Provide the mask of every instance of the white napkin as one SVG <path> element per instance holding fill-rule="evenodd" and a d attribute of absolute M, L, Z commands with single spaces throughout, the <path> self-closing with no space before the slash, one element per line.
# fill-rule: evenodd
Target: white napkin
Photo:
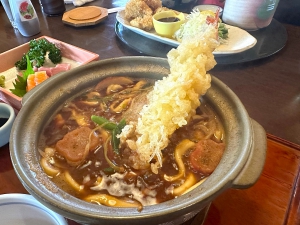
<path fill-rule="evenodd" d="M 94 1 L 95 0 L 64 0 L 65 4 L 69 4 L 73 3 L 75 7 L 76 6 L 80 6 L 85 4 L 86 3 Z"/>

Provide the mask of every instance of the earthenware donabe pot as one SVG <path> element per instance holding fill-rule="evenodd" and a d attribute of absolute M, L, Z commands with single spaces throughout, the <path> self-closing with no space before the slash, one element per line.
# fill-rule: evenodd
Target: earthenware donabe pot
<path fill-rule="evenodd" d="M 219 115 L 225 127 L 226 149 L 219 165 L 211 176 L 201 185 L 188 193 L 177 198 L 160 204 L 144 207 L 141 213 L 134 208 L 113 208 L 87 203 L 72 196 L 57 188 L 43 172 L 39 164 L 38 141 L 45 125 L 66 100 L 95 85 L 102 79 L 108 76 L 129 76 L 138 77 L 161 78 L 169 74 L 169 66 L 166 59 L 149 57 L 123 57 L 104 60 L 88 64 L 50 78 L 38 86 L 28 95 L 23 98 L 23 105 L 15 121 L 10 139 L 10 150 L 12 162 L 16 173 L 24 186 L 36 199 L 57 213 L 83 224 L 177 224 L 182 223 L 207 208 L 214 199 L 228 188 L 248 188 L 256 182 L 260 175 L 265 161 L 266 149 L 266 135 L 264 129 L 249 117 L 244 107 L 238 98 L 226 85 L 216 78 L 212 76 L 212 86 L 202 99 L 212 106 Z"/>

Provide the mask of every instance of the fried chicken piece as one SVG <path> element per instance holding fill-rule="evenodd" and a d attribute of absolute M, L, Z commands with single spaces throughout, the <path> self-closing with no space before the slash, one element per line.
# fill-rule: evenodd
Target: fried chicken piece
<path fill-rule="evenodd" d="M 125 18 L 129 21 L 132 26 L 145 30 L 149 30 L 153 29 L 153 26 L 152 17 L 157 9 L 162 7 L 162 5 L 161 0 L 129 0 L 126 5 L 125 8 Z"/>
<path fill-rule="evenodd" d="M 143 18 L 139 17 L 136 18 L 130 21 L 130 24 L 135 27 L 137 27 L 144 30 L 149 31 L 154 28 L 153 27 L 152 15 L 150 16 L 144 16 Z"/>
<path fill-rule="evenodd" d="M 139 18 L 137 17 L 142 18 L 145 16 L 152 16 L 153 12 L 151 8 L 142 0 L 131 0 L 126 4 L 125 11 L 125 18 L 129 20 L 130 22 L 132 19 Z"/>
<path fill-rule="evenodd" d="M 171 9 L 170 9 L 166 7 L 160 7 L 156 9 L 153 15 L 156 13 L 167 11 L 172 11 L 176 13 L 176 14 L 180 14 L 181 13 L 175 10 Z"/>
<path fill-rule="evenodd" d="M 158 8 L 162 7 L 162 3 L 161 0 L 144 0 L 147 5 L 153 10 L 153 12 Z"/>

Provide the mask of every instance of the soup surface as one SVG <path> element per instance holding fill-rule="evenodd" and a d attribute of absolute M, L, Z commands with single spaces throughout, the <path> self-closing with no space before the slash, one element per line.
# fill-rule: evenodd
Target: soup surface
<path fill-rule="evenodd" d="M 120 143 L 118 136 L 125 125 L 138 120 L 140 111 L 147 102 L 147 94 L 153 88 L 154 80 L 136 79 L 125 77 L 115 77 L 102 80 L 99 84 L 67 102 L 63 106 L 47 125 L 43 132 L 41 156 L 41 166 L 54 183 L 67 192 L 83 200 L 98 204 L 115 207 L 136 207 L 140 210 L 144 206 L 160 203 L 180 196 L 199 183 L 212 173 L 219 163 L 225 148 L 223 127 L 214 111 L 204 102 L 196 111 L 196 115 L 192 116 L 188 124 L 178 129 L 169 137 L 170 141 L 168 146 L 162 152 L 162 165 L 157 174 L 153 173 L 150 167 L 136 167 L 136 161 L 135 152 L 129 148 L 126 143 Z"/>

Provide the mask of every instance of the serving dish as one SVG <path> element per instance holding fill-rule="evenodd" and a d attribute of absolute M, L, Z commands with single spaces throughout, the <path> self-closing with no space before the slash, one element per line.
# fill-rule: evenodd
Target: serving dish
<path fill-rule="evenodd" d="M 255 37 L 257 41 L 256 45 L 250 49 L 240 53 L 221 56 L 215 58 L 217 65 L 223 65 L 241 63 L 262 59 L 270 56 L 280 51 L 285 45 L 287 41 L 287 32 L 283 24 L 274 19 L 273 19 L 270 25 L 263 29 L 255 31 L 250 31 L 251 35 Z M 120 23 L 116 21 L 115 28 L 115 32 L 120 40 L 126 45 L 140 53 L 150 56 L 166 58 L 167 54 L 173 47 L 167 44 L 155 41 L 151 39 L 144 38 L 140 35 L 125 27 Z M 274 32 L 276 34 L 274 37 Z"/>
<path fill-rule="evenodd" d="M 24 225 L 28 224 L 35 225 L 67 225 L 65 218 L 50 210 L 40 203 L 33 197 L 27 194 L 4 194 L 0 196 L 0 210 L 1 224 L 13 224 Z"/>
<path fill-rule="evenodd" d="M 16 74 L 12 75 L 2 73 L 14 67 L 15 62 L 21 59 L 24 53 L 26 53 L 29 49 L 29 42 L 28 42 L 10 50 L 0 54 L 0 59 L 1 63 L 0 68 L 0 74 L 6 75 L 6 80 L 5 82 L 6 88 L 0 87 L 0 98 L 1 100 L 10 104 L 16 109 L 19 110 L 21 107 L 21 102 L 22 98 L 15 95 L 11 93 L 9 89 L 13 88 L 12 82 L 14 82 L 16 78 Z M 55 39 L 47 36 L 42 36 L 36 39 L 46 38 L 50 42 L 54 43 L 60 48 L 62 56 L 68 59 L 73 60 L 78 63 L 76 65 L 72 65 L 71 69 L 77 66 L 83 65 L 88 63 L 99 59 L 99 55 L 94 53 L 72 45 Z"/>
<path fill-rule="evenodd" d="M 229 31 L 229 36 L 225 43 L 218 46 L 214 52 L 213 52 L 215 56 L 220 56 L 236 54 L 247 50 L 253 47 L 257 42 L 256 38 L 251 35 L 246 31 L 234 26 L 226 25 Z M 169 45 L 176 48 L 179 44 L 179 42 L 173 39 L 168 38 L 159 36 L 154 30 L 149 31 L 145 31 L 141 29 L 131 26 L 129 22 L 125 17 L 125 10 L 117 12 L 116 18 L 118 22 L 128 29 L 142 36 L 147 39 L 149 39 Z"/>
<path fill-rule="evenodd" d="M 16 119 L 10 141 L 10 153 L 15 172 L 26 189 L 39 201 L 54 211 L 81 224 L 181 224 L 209 206 L 210 202 L 227 189 L 231 187 L 236 188 L 247 188 L 253 185 L 259 177 L 265 161 L 266 147 L 266 135 L 264 129 L 254 121 L 250 119 L 244 107 L 236 95 L 226 85 L 216 78 L 212 76 L 212 86 L 203 98 L 218 114 L 224 126 L 227 146 L 219 165 L 211 176 L 207 178 L 205 182 L 188 193 L 166 202 L 150 206 L 145 206 L 141 212 L 134 208 L 114 208 L 88 203 L 73 197 L 57 187 L 42 170 L 39 163 L 38 141 L 44 126 L 64 102 L 86 89 L 93 86 L 106 77 L 117 76 L 127 76 L 160 79 L 169 74 L 169 66 L 166 59 L 149 57 L 122 57 L 93 62 L 49 79 L 44 82 L 28 96 L 23 99 L 23 105 Z M 45 97 L 44 92 L 50 93 Z M 37 103 L 43 101 L 42 105 Z"/>

